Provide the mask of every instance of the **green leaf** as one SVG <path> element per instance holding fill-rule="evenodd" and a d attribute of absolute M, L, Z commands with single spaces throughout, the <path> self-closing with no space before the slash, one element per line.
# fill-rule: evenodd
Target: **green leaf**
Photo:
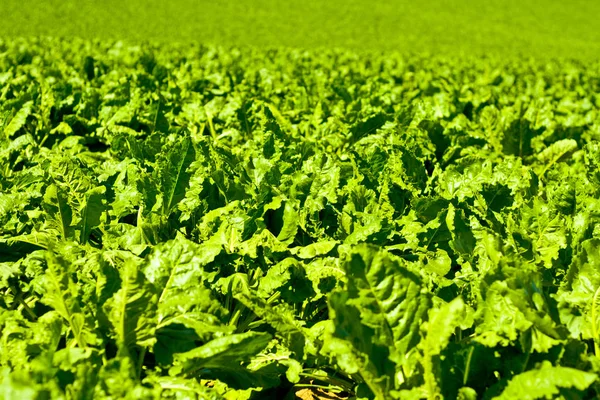
<path fill-rule="evenodd" d="M 42 300 L 45 304 L 52 308 L 68 323 L 74 338 L 76 345 L 82 348 L 95 345 L 96 340 L 96 336 L 93 325 L 83 311 L 79 303 L 80 289 L 76 283 L 72 280 L 72 272 L 70 264 L 62 257 L 56 254 L 52 249 L 45 251 L 45 256 L 47 267 L 44 275 L 40 278 L 44 293 Z"/>
<path fill-rule="evenodd" d="M 310 282 L 302 265 L 296 260 L 292 258 L 286 258 L 275 266 L 271 267 L 267 273 L 260 281 L 258 285 L 258 291 L 265 299 L 277 292 L 287 303 L 301 303 L 305 300 L 311 298 L 314 294 L 311 282 Z"/>
<path fill-rule="evenodd" d="M 91 231 L 100 224 L 102 215 L 106 208 L 105 203 L 105 187 L 101 186 L 88 191 L 85 196 L 85 204 L 82 210 L 81 217 L 81 234 L 80 239 L 81 243 L 86 243 L 89 239 Z"/>
<path fill-rule="evenodd" d="M 517 156 L 522 158 L 531 155 L 533 151 L 532 146 L 532 139 L 544 129 L 535 130 L 527 119 L 519 118 L 512 121 L 505 131 L 502 141 L 503 150 L 505 154 Z"/>
<path fill-rule="evenodd" d="M 329 298 L 330 319 L 334 322 L 334 329 L 324 347 L 327 353 L 335 356 L 339 366 L 348 374 L 360 373 L 370 389 L 377 398 L 388 398 L 390 390 L 395 389 L 396 371 L 406 360 L 406 355 L 420 342 L 420 325 L 426 320 L 430 299 L 423 290 L 420 278 L 402 266 L 400 262 L 388 253 L 372 245 L 360 245 L 356 246 L 344 246 L 341 250 L 347 281 L 347 289 L 333 293 Z"/>
<path fill-rule="evenodd" d="M 196 157 L 195 148 L 189 136 L 185 136 L 173 145 L 159 162 L 159 167 L 158 172 L 161 185 L 163 200 L 163 214 L 166 215 L 170 214 L 180 201 L 185 197 L 186 189 L 188 188 L 192 173 L 189 169 Z"/>
<path fill-rule="evenodd" d="M 520 374 L 511 379 L 507 386 L 499 396 L 494 397 L 494 399 L 502 400 L 515 399 L 532 400 L 542 398 L 550 398 L 560 394 L 560 389 L 565 388 L 572 388 L 583 391 L 596 381 L 597 375 L 592 373 L 586 372 L 571 368 L 558 366 L 552 366 L 550 362 L 544 361 L 539 369 L 528 371 Z"/>
<path fill-rule="evenodd" d="M 169 362 L 176 350 L 194 348 L 197 340 L 210 340 L 215 334 L 231 331 L 230 327 L 224 325 L 228 312 L 216 298 L 214 293 L 208 286 L 211 275 L 203 271 L 202 267 L 212 261 L 222 250 L 222 245 L 209 242 L 199 245 L 178 235 L 175 239 L 156 246 L 141 268 L 149 282 L 157 289 L 158 296 L 156 333 L 158 342 L 154 349 L 160 362 Z"/>
<path fill-rule="evenodd" d="M 309 332 L 304 326 L 304 322 L 298 319 L 291 307 L 284 303 L 277 305 L 272 305 L 263 299 L 247 290 L 244 290 L 234 294 L 234 297 L 241 302 L 259 317 L 275 329 L 277 336 L 283 338 L 284 342 L 289 349 L 298 355 L 302 355 L 307 350 L 314 354 L 316 351 L 316 345 L 311 342 L 315 339 L 311 337 Z M 307 349 L 308 345 L 312 347 Z"/>
<path fill-rule="evenodd" d="M 426 325 L 427 336 L 424 343 L 422 343 L 428 355 L 433 356 L 439 355 L 448 344 L 451 336 L 455 331 L 455 328 L 460 326 L 464 329 L 471 327 L 466 318 L 466 306 L 462 298 L 458 297 L 453 300 L 431 310 L 429 317 L 429 321 Z"/>
<path fill-rule="evenodd" d="M 540 261 L 543 266 L 551 269 L 553 260 L 558 259 L 560 250 L 567 246 L 567 238 L 565 221 L 560 214 L 553 214 L 547 204 L 535 197 L 532 206 L 525 206 L 521 211 L 522 218 L 520 222 L 523 229 L 531 239 L 532 246 L 536 259 Z"/>
<path fill-rule="evenodd" d="M 366 383 L 373 395 L 378 399 L 385 399 L 394 387 L 395 365 L 390 359 L 390 348 L 380 343 L 378 339 L 378 332 L 373 328 L 361 322 L 361 313 L 359 308 L 349 303 L 348 292 L 334 292 L 329 297 L 328 302 L 330 318 L 332 324 L 328 326 L 330 332 L 326 332 L 323 347 L 324 355 L 334 356 L 338 366 L 347 374 L 352 375 L 359 374 Z"/>
<path fill-rule="evenodd" d="M 373 246 L 367 245 L 359 245 L 344 254 L 343 268 L 346 272 L 349 298 L 348 303 L 356 306 L 361 312 L 361 321 L 366 325 L 376 329 L 380 336 L 379 340 L 389 345 L 403 356 L 419 341 L 419 328 L 421 323 L 426 317 L 425 313 L 429 304 L 429 296 L 423 293 L 420 278 L 404 267 L 388 253 Z"/>
<path fill-rule="evenodd" d="M 593 326 L 599 322 L 592 319 L 593 307 L 599 307 L 593 300 L 595 292 L 600 286 L 600 240 L 595 238 L 583 241 L 566 274 L 556 295 L 559 305 L 561 321 L 568 327 L 571 334 L 585 339 L 594 338 Z"/>
<path fill-rule="evenodd" d="M 25 124 L 27 119 L 32 113 L 33 105 L 33 101 L 26 101 L 21 108 L 14 116 L 8 125 L 4 128 L 4 134 L 9 138 L 16 134 Z"/>
<path fill-rule="evenodd" d="M 161 396 L 172 396 L 176 398 L 188 398 L 192 393 L 197 399 L 210 400 L 225 400 L 219 393 L 217 389 L 205 386 L 195 379 L 189 379 L 180 377 L 162 376 L 151 376 L 145 381 L 161 388 L 162 390 Z"/>
<path fill-rule="evenodd" d="M 464 258 L 469 259 L 475 249 L 476 243 L 475 237 L 469 225 L 469 222 L 465 215 L 464 211 L 459 209 L 457 210 L 451 203 L 448 209 L 448 213 L 446 216 L 446 223 L 452 236 L 452 240 L 449 243 L 452 249 Z"/>
<path fill-rule="evenodd" d="M 175 375 L 181 373 L 188 374 L 192 374 L 203 369 L 224 369 L 233 368 L 241 366 L 242 362 L 247 361 L 264 349 L 268 345 L 272 338 L 269 333 L 250 332 L 234 334 L 212 340 L 202 346 L 190 351 L 176 355 L 176 365 L 170 369 L 170 374 Z"/>
<path fill-rule="evenodd" d="M 105 362 L 100 371 L 96 374 L 98 382 L 94 391 L 94 398 L 117 398 L 126 400 L 143 399 L 152 399 L 160 397 L 160 393 L 159 388 L 149 388 L 141 384 L 140 380 L 136 377 L 136 371 L 132 360 L 128 357 L 117 356 Z"/>
<path fill-rule="evenodd" d="M 353 142 L 357 141 L 364 137 L 373 133 L 384 125 L 386 121 L 386 117 L 384 113 L 380 113 L 368 117 L 355 123 L 350 130 L 351 137 Z"/>
<path fill-rule="evenodd" d="M 62 239 L 72 239 L 73 233 L 73 227 L 71 226 L 73 217 L 73 211 L 67 200 L 66 193 L 56 185 L 52 184 L 46 190 L 44 197 L 45 206 L 49 215 L 49 220 L 54 221 Z"/>
<path fill-rule="evenodd" d="M 138 265 L 133 261 L 127 259 L 121 271 L 121 287 L 107 302 L 104 306 L 105 311 L 113 328 L 113 333 L 121 350 L 132 352 L 133 346 L 150 347 L 156 342 L 155 332 L 157 321 L 156 309 L 157 295 L 154 288 L 141 271 Z"/>
<path fill-rule="evenodd" d="M 569 154 L 574 152 L 578 147 L 577 141 L 573 139 L 564 139 L 553 143 L 547 148 L 538 154 L 537 158 L 544 166 L 539 175 L 543 176 L 545 172 L 555 164 L 555 163 L 564 158 Z"/>
<path fill-rule="evenodd" d="M 298 257 L 302 259 L 310 259 L 314 258 L 318 256 L 322 256 L 327 254 L 337 246 L 338 242 L 330 240 L 331 241 L 321 241 L 302 247 L 298 247 L 290 248 L 290 252 Z"/>
<path fill-rule="evenodd" d="M 434 308 L 429 312 L 429 321 L 425 324 L 427 333 L 425 340 L 420 343 L 424 353 L 423 358 L 424 375 L 425 385 L 429 398 L 434 398 L 440 395 L 439 374 L 435 367 L 437 363 L 437 358 L 448 345 L 450 338 L 454 334 L 457 327 L 470 328 L 472 321 L 467 319 L 467 313 L 466 306 L 462 298 L 458 297 L 450 302 Z"/>

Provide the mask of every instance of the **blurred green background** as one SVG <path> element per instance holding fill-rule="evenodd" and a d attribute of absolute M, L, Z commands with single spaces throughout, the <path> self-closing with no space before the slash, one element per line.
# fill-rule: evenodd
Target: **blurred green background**
<path fill-rule="evenodd" d="M 507 0 L 501 1 L 447 0 L 414 1 L 324 0 L 284 1 L 272 0 L 216 0 L 210 1 L 174 0 L 0 0 L 1 23 L 0 37 L 31 36 L 51 36 L 180 42 L 195 41 L 220 45 L 284 46 L 305 48 L 336 47 L 362 50 L 440 53 L 456 53 L 550 57 L 599 58 L 600 53 L 600 0 Z"/>

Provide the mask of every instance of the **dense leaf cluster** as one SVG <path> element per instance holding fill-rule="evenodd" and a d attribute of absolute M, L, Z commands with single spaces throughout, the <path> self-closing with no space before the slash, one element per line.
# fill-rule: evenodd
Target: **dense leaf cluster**
<path fill-rule="evenodd" d="M 26 399 L 154 398 L 203 399 L 283 398 L 306 386 L 361 399 L 592 398 L 600 394 L 600 370 L 597 298 L 600 279 L 600 64 L 411 57 L 326 51 L 224 49 L 196 46 L 170 48 L 52 40 L 0 42 L 0 397 Z"/>

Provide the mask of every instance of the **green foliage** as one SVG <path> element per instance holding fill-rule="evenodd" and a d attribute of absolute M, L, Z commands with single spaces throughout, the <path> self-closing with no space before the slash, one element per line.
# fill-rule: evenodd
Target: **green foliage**
<path fill-rule="evenodd" d="M 565 367 L 552 367 L 548 361 L 542 363 L 541 368 L 525 372 L 514 377 L 499 396 L 494 397 L 494 399 L 512 399 L 516 398 L 525 399 L 551 398 L 558 395 L 567 396 L 567 393 L 572 393 L 571 396 L 578 396 L 594 382 L 597 380 L 597 375 Z M 573 389 L 573 391 L 568 391 L 563 389 Z"/>
<path fill-rule="evenodd" d="M 24 40 L 0 44 L 0 258 L 0 397 L 37 399 L 180 398 L 222 399 L 283 398 L 307 387 L 357 399 L 598 398 L 600 302 L 600 120 L 598 90 L 599 64 L 387 55 L 364 57 L 345 51 L 221 49 L 201 46 L 128 46 L 120 43 L 49 40 Z"/>
<path fill-rule="evenodd" d="M 279 0 L 238 0 L 234 2 L 183 0 L 127 0 L 105 0 L 102 4 L 77 0 L 5 0 L 0 3 L 0 15 L 11 15 L 0 27 L 0 37 L 54 37 L 142 41 L 155 40 L 168 44 L 195 41 L 231 46 L 284 47 L 319 49 L 325 46 L 358 50 L 395 51 L 437 54 L 475 54 L 480 56 L 571 57 L 596 61 L 600 52 L 600 32 L 595 28 L 600 6 L 597 1 L 571 0 L 568 7 L 558 0 L 503 0 L 499 3 L 476 0 L 430 0 L 423 2 L 396 0 L 375 3 L 364 0 L 345 1 L 341 0 L 288 0 L 284 7 Z M 98 60 L 83 55 L 78 58 L 76 68 L 84 79 L 91 80 L 98 76 Z M 158 79 L 165 77 L 165 67 L 155 63 L 152 54 L 148 54 L 143 65 L 145 71 Z M 358 97 L 345 87 L 343 80 L 334 80 L 336 93 L 348 102 Z M 33 57 L 24 50 L 19 57 L 26 59 Z"/>

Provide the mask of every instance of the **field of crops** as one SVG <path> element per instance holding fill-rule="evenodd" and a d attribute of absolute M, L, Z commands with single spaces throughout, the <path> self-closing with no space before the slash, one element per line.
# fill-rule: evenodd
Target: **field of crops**
<path fill-rule="evenodd" d="M 593 399 L 600 395 L 600 63 L 492 57 L 423 56 L 341 50 L 241 49 L 196 45 L 135 45 L 109 41 L 23 39 L 0 42 L 0 399 L 464 399 Z"/>
<path fill-rule="evenodd" d="M 175 42 L 186 43 L 190 41 L 221 46 L 241 46 L 315 48 L 341 48 L 357 50 L 395 51 L 440 54 L 489 54 L 531 57 L 561 57 L 597 59 L 600 54 L 600 0 L 420 0 L 284 0 L 3 0 L 0 4 L 0 15 L 6 16 L 0 25 L 0 39 L 15 36 L 30 36 L 75 37 L 98 40 L 160 41 L 168 46 Z"/>

